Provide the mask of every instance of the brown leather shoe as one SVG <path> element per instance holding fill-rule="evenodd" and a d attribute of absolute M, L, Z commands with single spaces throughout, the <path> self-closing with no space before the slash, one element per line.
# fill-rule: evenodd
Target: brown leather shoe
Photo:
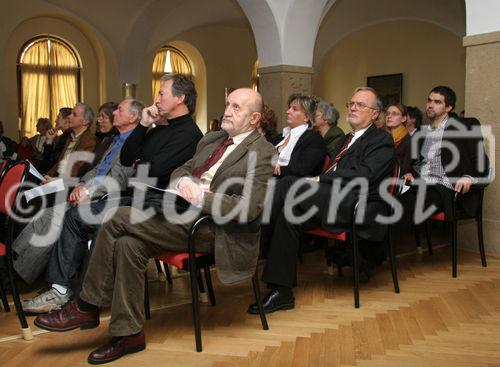
<path fill-rule="evenodd" d="M 141 351 L 145 349 L 145 336 L 143 330 L 137 334 L 120 337 L 114 337 L 106 344 L 91 352 L 88 358 L 88 363 L 93 364 L 104 364 L 115 360 L 127 354 Z"/>
<path fill-rule="evenodd" d="M 72 330 L 77 328 L 86 329 L 94 328 L 99 326 L 99 312 L 87 312 L 81 311 L 75 301 L 71 301 L 65 305 L 59 310 L 53 311 L 47 314 L 43 314 L 36 317 L 33 323 L 40 328 L 52 331 L 59 331 L 59 332 Z"/>

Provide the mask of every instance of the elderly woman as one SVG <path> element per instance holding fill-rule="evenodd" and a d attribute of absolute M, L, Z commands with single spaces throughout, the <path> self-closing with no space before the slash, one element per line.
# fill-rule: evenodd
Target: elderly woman
<path fill-rule="evenodd" d="M 314 99 L 308 96 L 301 94 L 292 94 L 288 100 L 288 109 L 286 112 L 286 126 L 283 130 L 282 138 L 276 146 L 279 153 L 278 161 L 276 165 L 274 174 L 279 177 L 288 176 L 306 177 L 315 176 L 321 173 L 324 160 L 327 153 L 325 144 L 320 134 L 316 131 L 312 129 L 312 121 L 316 108 L 316 103 Z"/>
<path fill-rule="evenodd" d="M 404 125 L 407 119 L 407 110 L 404 105 L 397 103 L 388 106 L 385 113 L 385 122 L 387 130 L 393 137 L 396 155 L 400 165 L 401 175 L 411 172 L 410 137 L 406 128 Z"/>
<path fill-rule="evenodd" d="M 343 136 L 345 135 L 341 128 L 337 126 L 338 119 L 340 114 L 332 104 L 325 101 L 319 101 L 314 117 L 314 126 L 316 130 L 320 133 L 324 140 L 327 148 L 328 154 L 332 155 L 331 154 L 334 149 L 340 141 L 342 141 Z"/>

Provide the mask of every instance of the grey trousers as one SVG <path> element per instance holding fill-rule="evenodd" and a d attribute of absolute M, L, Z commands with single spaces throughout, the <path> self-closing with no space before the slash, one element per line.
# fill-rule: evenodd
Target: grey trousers
<path fill-rule="evenodd" d="M 148 219 L 143 211 L 130 207 L 121 207 L 101 228 L 97 236 L 84 280 L 80 297 L 85 302 L 101 307 L 111 307 L 111 319 L 109 327 L 109 331 L 112 336 L 125 336 L 137 333 L 142 330 L 144 321 L 144 303 L 145 271 L 149 259 L 167 251 L 176 251 L 183 252 L 187 251 L 188 232 L 194 220 L 184 224 L 175 224 L 167 221 L 163 215 L 156 215 Z M 213 252 L 214 228 L 208 225 L 200 228 L 196 239 L 197 251 L 206 252 Z M 138 224 L 131 224 L 131 213 L 134 217 L 134 221 Z"/>

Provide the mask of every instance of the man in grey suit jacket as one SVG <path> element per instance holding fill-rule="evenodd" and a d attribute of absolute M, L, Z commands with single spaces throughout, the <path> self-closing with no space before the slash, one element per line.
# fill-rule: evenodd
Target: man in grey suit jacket
<path fill-rule="evenodd" d="M 147 216 L 145 212 L 131 207 L 121 207 L 101 228 L 97 236 L 79 300 L 68 303 L 61 310 L 36 317 L 35 324 L 41 328 L 57 331 L 96 327 L 99 323 L 99 307 L 111 307 L 110 333 L 113 337 L 109 343 L 91 353 L 88 360 L 94 364 L 110 362 L 128 353 L 137 352 L 145 348 L 145 336 L 142 330 L 144 321 L 144 274 L 149 259 L 167 251 L 186 251 L 189 229 L 200 213 L 213 214 L 214 218 L 229 217 L 234 220 L 222 226 L 213 227 L 208 225 L 199 229 L 200 245 L 197 250 L 204 252 L 214 252 L 219 277 L 223 283 L 233 283 L 251 277 L 255 270 L 258 255 L 260 231 L 259 220 L 263 207 L 268 183 L 273 171 L 272 158 L 276 151 L 259 133 L 256 128 L 261 117 L 262 101 L 260 94 L 250 89 L 237 89 L 228 96 L 222 124 L 223 130 L 207 134 L 199 143 L 194 157 L 173 172 L 170 182 L 177 194 L 191 204 L 189 211 L 193 211 L 197 214 L 181 222 L 173 220 L 171 216 Z M 173 209 L 175 203 L 164 202 L 164 209 Z M 247 224 L 235 224 L 238 219 Z"/>
<path fill-rule="evenodd" d="M 138 123 L 144 106 L 140 101 L 128 97 L 121 102 L 114 114 L 113 124 L 119 132 L 98 163 L 82 177 L 82 182 L 73 189 L 68 198 L 71 208 L 65 211 L 66 203 L 45 210 L 44 214 L 27 225 L 16 239 L 13 248 L 17 255 L 14 266 L 18 274 L 29 283 L 33 282 L 46 267 L 46 279 L 52 286 L 49 290 L 29 300 L 23 301 L 23 310 L 33 313 L 48 312 L 61 306 L 73 296 L 70 288 L 72 279 L 84 259 L 86 244 L 90 235 L 96 231 L 104 214 L 103 207 L 123 205 L 129 202 L 121 199 L 107 201 L 97 201 L 108 192 L 123 191 L 128 187 L 128 178 L 135 173 L 135 168 L 123 166 L 120 162 L 120 153 L 122 145 Z M 82 210 L 86 206 L 95 217 L 93 221 L 88 220 Z M 113 185 L 107 184 L 112 181 Z"/>

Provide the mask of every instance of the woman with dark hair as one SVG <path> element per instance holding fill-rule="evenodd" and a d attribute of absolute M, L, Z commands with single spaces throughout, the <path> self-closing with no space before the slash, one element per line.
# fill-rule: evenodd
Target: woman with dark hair
<path fill-rule="evenodd" d="M 345 135 L 341 128 L 337 126 L 339 115 L 339 113 L 336 108 L 332 104 L 325 101 L 320 101 L 317 106 L 314 118 L 314 126 L 316 130 L 320 133 L 324 140 L 327 147 L 328 153 L 331 154 L 332 152 Z"/>
<path fill-rule="evenodd" d="M 114 118 L 113 112 L 118 108 L 118 104 L 114 102 L 106 102 L 99 107 L 97 117 L 96 131 L 95 135 L 97 139 L 97 143 L 94 150 L 94 159 L 91 165 L 92 168 L 99 162 L 104 154 L 110 146 L 113 141 L 114 137 L 118 134 L 118 130 L 113 126 L 113 122 Z"/>
<path fill-rule="evenodd" d="M 385 119 L 387 131 L 393 136 L 396 155 L 400 165 L 401 175 L 411 172 L 410 137 L 406 128 L 405 123 L 407 119 L 407 108 L 403 105 L 398 103 L 396 104 L 392 104 L 387 107 L 385 114 Z"/>
<path fill-rule="evenodd" d="M 117 130 L 113 126 L 113 120 L 114 118 L 113 113 L 118 107 L 117 103 L 113 102 L 106 102 L 99 107 L 97 117 L 96 132 L 95 134 L 98 140 L 98 141 L 102 141 L 105 137 L 113 136 L 117 134 Z"/>
<path fill-rule="evenodd" d="M 286 112 L 286 122 L 287 126 L 283 129 L 282 139 L 279 143 L 275 145 L 279 153 L 278 161 L 275 167 L 275 175 L 281 177 L 285 176 L 310 177 L 315 176 L 321 173 L 324 160 L 327 153 L 325 144 L 320 134 L 312 128 L 312 119 L 313 121 L 317 102 L 309 96 L 301 94 L 292 94 L 288 100 L 288 109 Z"/>

